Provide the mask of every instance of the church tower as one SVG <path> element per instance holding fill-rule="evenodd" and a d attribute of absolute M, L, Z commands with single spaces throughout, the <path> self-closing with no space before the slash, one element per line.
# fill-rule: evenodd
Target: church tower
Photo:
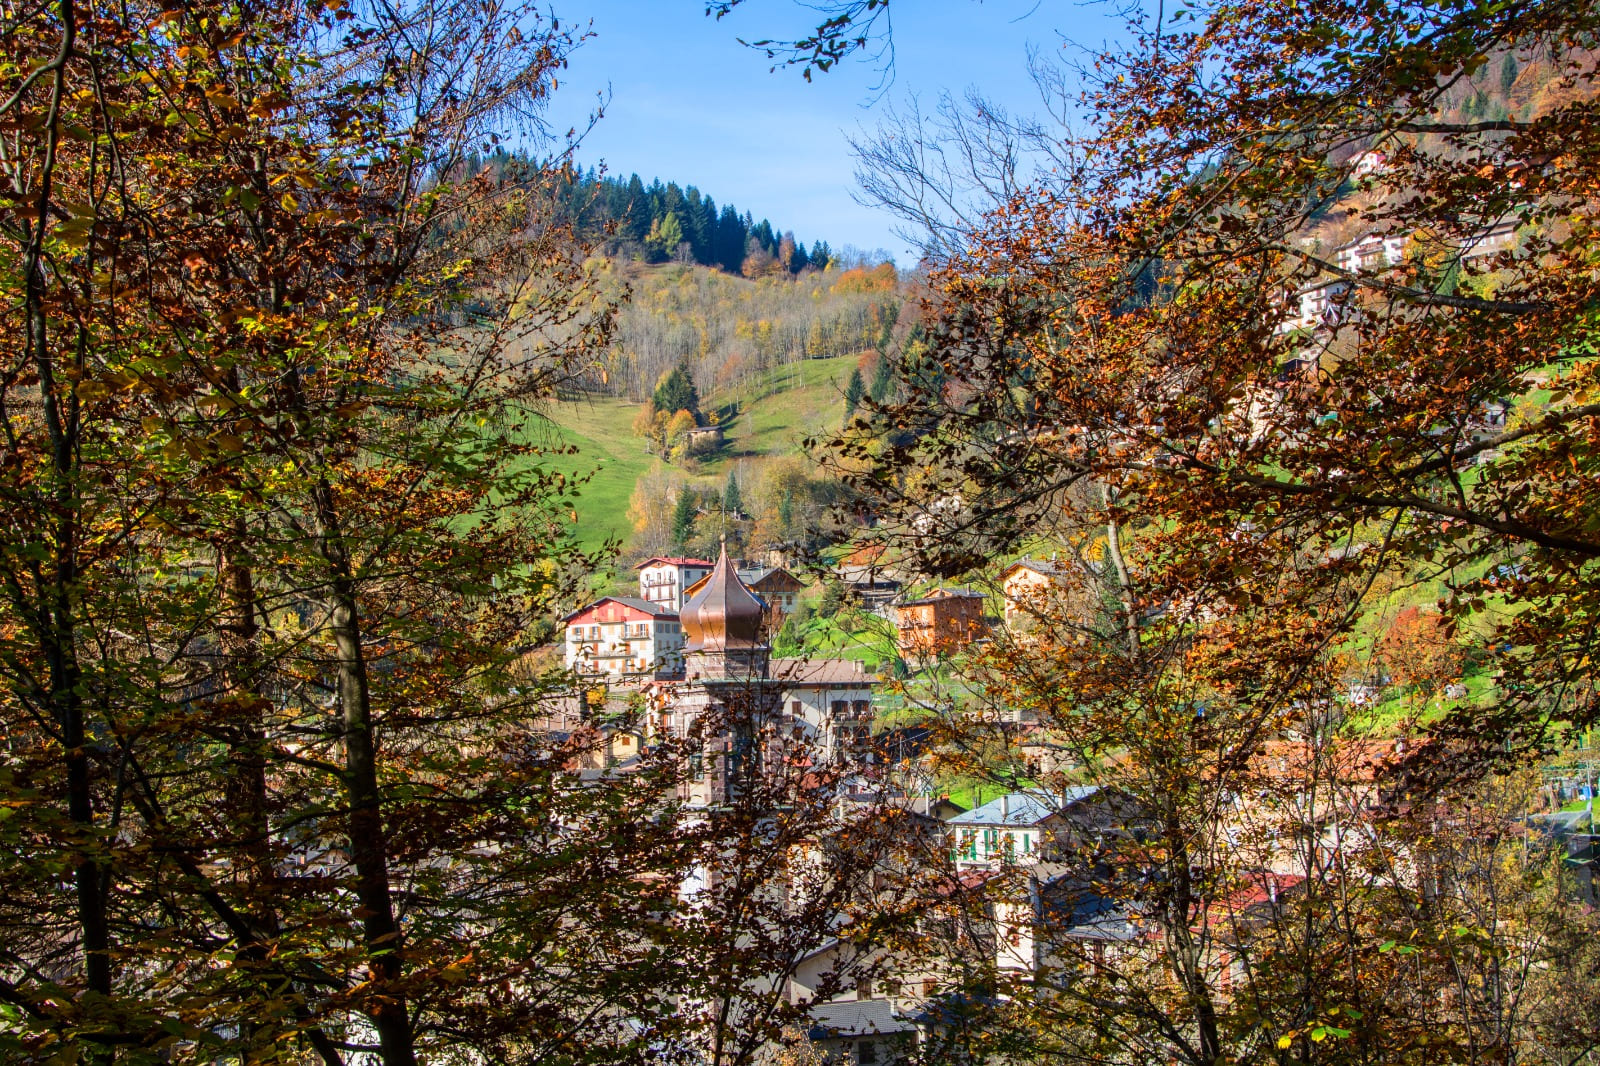
<path fill-rule="evenodd" d="M 684 650 L 685 674 L 688 681 L 707 683 L 760 680 L 768 677 L 770 648 L 762 638 L 763 604 L 742 581 L 729 560 L 724 542 L 716 563 L 705 584 L 681 609 L 680 618 L 686 642 Z"/>

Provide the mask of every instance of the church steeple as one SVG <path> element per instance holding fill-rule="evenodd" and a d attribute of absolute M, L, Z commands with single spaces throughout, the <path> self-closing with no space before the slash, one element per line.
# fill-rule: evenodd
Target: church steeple
<path fill-rule="evenodd" d="M 765 676 L 768 650 L 761 633 L 764 605 L 741 580 L 728 558 L 724 539 L 716 564 L 705 584 L 682 608 L 680 615 L 686 641 L 685 648 L 686 670 L 690 678 L 744 678 Z"/>

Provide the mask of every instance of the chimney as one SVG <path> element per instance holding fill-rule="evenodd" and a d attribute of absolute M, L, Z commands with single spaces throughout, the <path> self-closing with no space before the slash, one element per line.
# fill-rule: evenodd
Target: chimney
<path fill-rule="evenodd" d="M 1001 810 L 1002 820 L 1009 818 L 1009 793 L 1001 796 Z"/>

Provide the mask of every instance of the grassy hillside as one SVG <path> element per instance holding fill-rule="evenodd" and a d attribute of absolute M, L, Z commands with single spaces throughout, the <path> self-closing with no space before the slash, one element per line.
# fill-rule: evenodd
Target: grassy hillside
<path fill-rule="evenodd" d="M 736 403 L 739 413 L 727 426 L 727 443 L 719 453 L 679 469 L 690 482 L 708 487 L 720 486 L 734 464 L 797 452 L 805 434 L 838 425 L 843 415 L 843 390 L 858 359 L 854 354 L 802 361 L 764 372 L 747 385 L 706 397 L 707 410 Z M 633 433 L 632 423 L 641 405 L 606 396 L 594 395 L 552 404 L 541 412 L 541 443 L 571 445 L 578 453 L 554 460 L 561 471 L 590 478 L 578 491 L 579 541 L 587 548 L 598 548 L 609 536 L 625 543 L 632 530 L 626 511 L 639 477 L 668 465 L 645 451 L 644 441 Z"/>
<path fill-rule="evenodd" d="M 858 357 L 853 354 L 802 361 L 766 372 L 750 386 L 711 396 L 711 407 L 731 402 L 738 403 L 739 414 L 728 428 L 729 443 L 721 453 L 700 464 L 704 473 L 714 476 L 725 476 L 727 466 L 737 459 L 796 453 L 804 436 L 842 424 L 844 390 Z"/>
<path fill-rule="evenodd" d="M 596 549 L 610 537 L 624 543 L 631 532 L 627 516 L 628 502 L 638 479 L 660 462 L 644 451 L 643 442 L 632 434 L 630 426 L 638 407 L 605 396 L 553 404 L 543 412 L 541 443 L 575 447 L 576 454 L 555 459 L 555 466 L 570 475 L 589 478 L 578 490 L 578 540 L 587 549 Z"/>

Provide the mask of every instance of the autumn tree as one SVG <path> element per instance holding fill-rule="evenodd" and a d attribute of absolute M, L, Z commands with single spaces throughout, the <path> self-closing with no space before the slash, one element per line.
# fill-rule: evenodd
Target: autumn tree
<path fill-rule="evenodd" d="M 593 565 L 570 541 L 571 481 L 534 445 L 527 407 L 606 347 L 612 306 L 585 282 L 580 253 L 557 225 L 527 231 L 537 172 L 507 183 L 469 158 L 520 118 L 532 122 L 573 40 L 521 6 L 287 4 L 275 8 L 135 7 L 112 15 L 64 3 L 8 14 L 4 32 L 27 62 L 10 68 L 3 107 L 25 150 L 8 165 L 1 226 L 14 328 L 6 331 L 4 494 L 13 531 L 0 555 L 0 669 L 5 670 L 3 794 L 3 838 L 0 975 L 5 1057 L 96 1061 L 537 1060 L 637 1058 L 640 1048 L 686 1048 L 673 994 L 707 984 L 662 957 L 668 940 L 685 950 L 716 923 L 674 922 L 674 898 L 652 891 L 691 864 L 686 837 L 637 831 L 672 808 L 677 764 L 664 754 L 657 773 L 582 786 L 572 769 L 585 742 L 546 723 L 558 693 L 518 669 L 525 635 L 574 592 L 567 577 Z"/>
<path fill-rule="evenodd" d="M 670 419 L 670 414 L 659 409 L 652 398 L 643 405 L 630 426 L 635 435 L 645 440 L 647 450 L 653 450 L 660 455 L 667 451 L 667 430 Z"/>
<path fill-rule="evenodd" d="M 838 441 L 842 469 L 872 502 L 880 538 L 921 571 L 949 579 L 1045 537 L 1079 555 L 1068 594 L 1039 632 L 996 641 L 979 666 L 986 700 L 949 726 L 950 750 L 990 750 L 962 735 L 993 732 L 1026 710 L 1063 755 L 1059 779 L 1123 787 L 1148 811 L 1132 853 L 1094 852 L 1074 871 L 1095 898 L 1122 902 L 1157 934 L 1109 972 L 1083 952 L 1069 974 L 1007 1002 L 1046 1005 L 1017 1031 L 1048 1036 L 1048 1054 L 1094 1061 L 1394 1061 L 1436 1053 L 1446 1062 L 1519 1057 L 1547 1037 L 1530 1014 L 1487 1032 L 1455 989 L 1476 983 L 1438 940 L 1404 953 L 1381 932 L 1421 917 L 1438 886 L 1424 871 L 1426 830 L 1472 823 L 1471 794 L 1594 718 L 1592 478 L 1595 423 L 1588 234 L 1595 205 L 1593 10 L 1549 5 L 1495 10 L 1449 3 L 1385 9 L 1224 2 L 1134 15 L 1128 45 L 1100 55 L 1084 75 L 1088 133 L 1051 132 L 1054 175 L 999 174 L 988 212 L 948 226 L 925 351 L 907 347 L 896 367 L 902 399 L 871 412 L 908 432 L 897 448 L 860 429 Z M 1438 583 L 1440 639 L 1478 644 L 1488 696 L 1453 700 L 1413 736 L 1373 738 L 1345 700 L 1338 659 L 1373 641 L 1379 585 Z M 847 55 L 880 5 L 843 5 L 793 56 L 814 70 Z M 1477 940 L 1483 956 L 1558 968 L 1585 965 L 1501 927 Z M 1505 55 L 1546 84 L 1537 104 L 1513 109 L 1488 96 Z M 1338 805 L 1371 846 L 1318 837 L 1319 795 Z M 914 191 L 930 176 L 906 170 L 886 187 Z M 1459 881 L 1472 893 L 1494 881 L 1483 865 Z M 1291 902 L 1267 875 L 1296 874 Z M 1370 767 L 1334 767 L 1365 748 Z"/>
<path fill-rule="evenodd" d="M 1426 699 L 1448 682 L 1460 676 L 1462 665 L 1461 649 L 1443 621 L 1436 615 L 1411 607 L 1399 612 L 1379 641 L 1378 657 L 1394 683 L 1417 692 Z"/>
<path fill-rule="evenodd" d="M 681 223 L 675 213 L 669 213 L 663 217 L 655 220 L 645 240 L 645 246 L 656 259 L 666 259 L 675 254 L 679 246 L 685 240 Z"/>
<path fill-rule="evenodd" d="M 664 441 L 669 454 L 676 458 L 681 457 L 687 453 L 688 440 L 696 427 L 695 416 L 689 410 L 678 410 L 667 423 L 664 435 Z"/>

